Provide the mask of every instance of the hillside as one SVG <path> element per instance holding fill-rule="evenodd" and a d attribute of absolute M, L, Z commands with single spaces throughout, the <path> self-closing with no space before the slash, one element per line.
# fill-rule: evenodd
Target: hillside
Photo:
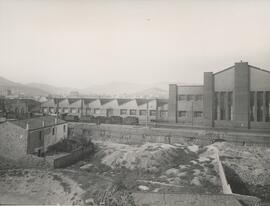
<path fill-rule="evenodd" d="M 44 95 L 48 95 L 48 92 L 44 90 L 37 88 L 36 88 L 19 83 L 14 82 L 6 79 L 2 77 L 0 77 L 0 86 L 1 90 L 11 90 L 16 94 L 23 94 L 27 96 L 33 96 Z"/>

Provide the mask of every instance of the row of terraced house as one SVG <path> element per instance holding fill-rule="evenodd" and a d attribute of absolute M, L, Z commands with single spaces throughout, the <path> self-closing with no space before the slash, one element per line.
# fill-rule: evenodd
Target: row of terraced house
<path fill-rule="evenodd" d="M 108 117 L 113 116 L 118 116 L 125 117 L 130 116 L 137 117 L 140 122 L 149 121 L 166 121 L 168 117 L 168 99 L 142 99 L 144 98 L 136 99 L 131 99 L 97 98 L 63 98 L 65 99 L 57 98 L 53 98 L 46 102 L 41 104 L 41 109 L 44 114 L 67 114 L 79 116 L 104 116 Z"/>

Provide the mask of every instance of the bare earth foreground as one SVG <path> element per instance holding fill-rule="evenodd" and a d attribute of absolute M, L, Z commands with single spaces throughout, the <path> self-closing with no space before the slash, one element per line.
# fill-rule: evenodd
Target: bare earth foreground
<path fill-rule="evenodd" d="M 201 146 L 185 144 L 176 144 L 172 145 L 159 143 L 146 143 L 142 145 L 130 145 L 107 142 L 95 142 L 97 149 L 96 154 L 65 169 L 6 169 L 0 170 L 0 204 L 74 204 L 84 205 L 86 200 L 98 203 L 103 202 L 109 199 L 120 197 L 124 194 L 128 199 L 131 193 L 167 194 L 212 194 L 219 195 L 222 193 L 221 186 L 217 172 L 215 155 L 219 147 L 221 158 L 230 176 L 237 175 L 238 179 L 236 180 L 229 178 L 229 180 L 235 181 L 239 181 L 244 184 L 248 194 L 254 195 L 259 188 L 262 193 L 261 198 L 268 200 L 270 192 L 268 187 L 270 174 L 269 169 L 269 154 L 270 150 L 266 148 L 235 146 L 225 143 L 217 143 L 207 146 Z M 124 193 L 116 193 L 117 189 L 124 190 Z M 126 202 L 118 205 L 133 205 Z"/>

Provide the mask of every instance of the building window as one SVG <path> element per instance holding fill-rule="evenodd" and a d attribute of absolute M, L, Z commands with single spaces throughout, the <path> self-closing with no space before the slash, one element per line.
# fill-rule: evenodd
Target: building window
<path fill-rule="evenodd" d="M 250 92 L 250 121 L 254 121 L 254 113 L 255 107 L 254 104 L 255 106 L 254 101 L 254 92 Z"/>
<path fill-rule="evenodd" d="M 66 132 L 66 125 L 63 126 L 63 131 Z"/>
<path fill-rule="evenodd" d="M 64 108 L 64 113 L 69 113 L 69 109 L 68 108 Z"/>
<path fill-rule="evenodd" d="M 194 117 L 202 117 L 203 116 L 203 112 L 201 111 L 195 111 L 194 113 Z"/>
<path fill-rule="evenodd" d="M 120 109 L 120 115 L 127 115 L 127 109 Z"/>
<path fill-rule="evenodd" d="M 169 113 L 165 110 L 161 110 L 160 112 L 160 116 L 163 117 L 167 117 L 167 113 Z"/>
<path fill-rule="evenodd" d="M 100 114 L 100 109 L 99 108 L 95 108 L 94 110 L 94 114 Z"/>
<path fill-rule="evenodd" d="M 140 116 L 145 116 L 146 114 L 146 110 L 140 110 L 139 112 Z"/>
<path fill-rule="evenodd" d="M 214 120 L 218 120 L 217 119 L 218 113 L 217 115 L 218 111 L 218 92 L 215 92 L 214 101 Z"/>
<path fill-rule="evenodd" d="M 52 131 L 52 135 L 55 135 L 55 128 L 53 128 Z"/>
<path fill-rule="evenodd" d="M 227 100 L 228 106 L 228 111 L 227 112 L 228 116 L 228 120 L 232 120 L 232 118 L 233 114 L 232 116 L 233 108 L 233 93 L 232 92 L 228 92 L 228 102 Z"/>
<path fill-rule="evenodd" d="M 136 115 L 136 110 L 132 110 L 134 109 L 130 110 L 130 115 Z"/>
<path fill-rule="evenodd" d="M 259 122 L 263 121 L 263 92 L 257 92 L 257 121 Z"/>
<path fill-rule="evenodd" d="M 178 99 L 179 101 L 183 101 L 186 100 L 186 96 L 184 95 L 178 95 Z"/>
<path fill-rule="evenodd" d="M 90 115 L 91 113 L 91 109 L 89 108 L 86 109 L 86 114 Z"/>
<path fill-rule="evenodd" d="M 265 102 L 266 108 L 266 121 L 269 122 L 270 122 L 270 91 L 267 91 L 266 94 Z"/>
<path fill-rule="evenodd" d="M 196 101 L 200 101 L 204 98 L 203 97 L 202 95 L 196 95 Z"/>
<path fill-rule="evenodd" d="M 178 114 L 179 117 L 186 117 L 187 113 L 186 111 L 179 111 Z"/>
<path fill-rule="evenodd" d="M 77 108 L 71 108 L 71 113 L 74 113 L 72 114 L 77 113 L 78 109 L 77 111 Z"/>
<path fill-rule="evenodd" d="M 219 98 L 220 104 L 219 103 L 220 108 L 220 120 L 225 120 L 226 116 L 225 118 L 225 92 L 220 92 L 220 100 Z"/>
<path fill-rule="evenodd" d="M 156 110 L 150 110 L 150 116 L 156 116 Z"/>
<path fill-rule="evenodd" d="M 193 95 L 187 95 L 187 101 L 194 101 L 195 100 L 195 96 Z"/>

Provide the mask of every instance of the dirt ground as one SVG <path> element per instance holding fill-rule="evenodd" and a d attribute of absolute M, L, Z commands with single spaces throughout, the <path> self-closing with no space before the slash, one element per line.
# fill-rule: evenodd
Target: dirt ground
<path fill-rule="evenodd" d="M 65 169 L 11 169 L 14 165 L 1 161 L 0 180 L 0 204 L 77 204 L 82 205 L 87 201 L 91 200 L 97 203 L 104 199 L 109 189 L 116 185 L 124 188 L 127 198 L 129 193 L 138 192 L 197 194 L 221 194 L 221 186 L 217 172 L 215 157 L 218 148 L 220 152 L 221 159 L 230 177 L 237 177 L 242 181 L 237 183 L 247 189 L 246 194 L 258 196 L 267 201 L 270 193 L 270 170 L 269 165 L 270 149 L 264 148 L 236 146 L 226 143 L 217 143 L 207 146 L 201 146 L 185 144 L 180 144 L 146 143 L 142 145 L 130 145 L 107 142 L 95 142 L 97 149 L 96 154 Z"/>
<path fill-rule="evenodd" d="M 76 182 L 58 172 L 53 171 L 26 169 L 15 169 L 11 170 L 0 170 L 0 204 L 41 204 L 81 204 L 82 202 L 81 195 L 83 191 Z"/>

